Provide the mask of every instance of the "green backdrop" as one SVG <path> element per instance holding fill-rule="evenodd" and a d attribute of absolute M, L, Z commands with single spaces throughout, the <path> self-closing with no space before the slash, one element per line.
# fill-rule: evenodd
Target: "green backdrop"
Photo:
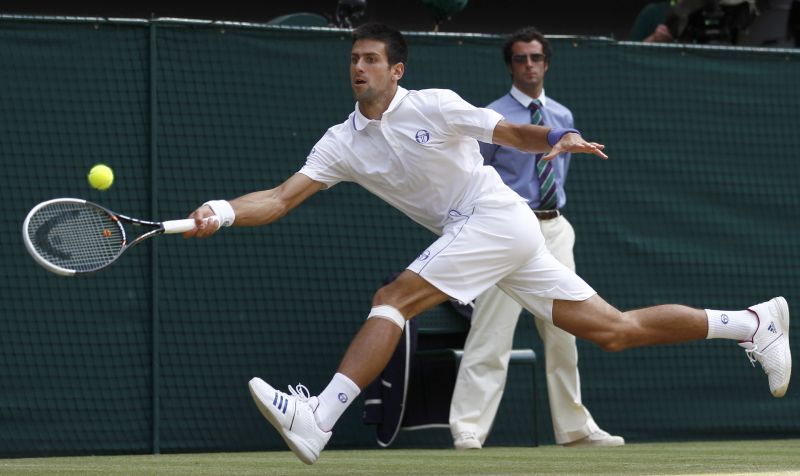
<path fill-rule="evenodd" d="M 389 273 L 403 269 L 434 237 L 355 185 L 345 184 L 317 195 L 277 225 L 261 229 L 231 229 L 210 240 L 190 241 L 168 236 L 139 247 L 103 273 L 80 279 L 57 278 L 37 266 L 22 247 L 21 224 L 28 210 L 39 201 L 60 196 L 80 196 L 133 216 L 160 219 L 181 218 L 203 201 L 271 187 L 300 168 L 309 149 L 328 127 L 344 120 L 354 106 L 348 86 L 348 32 L 229 24 L 0 17 L 0 158 L 3 162 L 0 296 L 5 304 L 0 314 L 0 456 L 279 449 L 284 443 L 258 414 L 245 383 L 256 374 L 281 387 L 301 381 L 317 394 L 328 381 L 346 346 L 369 310 L 372 294 Z M 571 108 L 584 135 L 607 144 L 608 162 L 577 156 L 570 171 L 568 216 L 577 230 L 577 270 L 610 302 L 624 309 L 669 301 L 718 308 L 741 308 L 780 294 L 797 304 L 800 220 L 798 182 L 800 54 L 791 51 L 639 45 L 596 39 L 556 37 L 546 92 Z M 782 401 L 771 398 L 761 369 L 752 369 L 743 352 L 729 340 L 610 353 L 580 341 L 583 398 L 601 427 L 634 441 L 800 436 L 800 401 L 793 385 Z M 479 106 L 506 92 L 510 82 L 500 56 L 501 37 L 413 33 L 405 88 L 449 87 Z M 515 369 L 490 444 L 524 443 L 530 400 L 526 374 Z M 516 342 L 538 350 L 539 428 L 544 443 L 552 441 L 539 342 L 529 315 L 519 321 Z M 361 425 L 359 401 L 341 421 L 329 447 L 375 447 L 373 429 Z M 84 175 L 97 161 L 109 164 L 117 172 L 115 185 L 105 193 L 89 189 Z M 444 429 L 401 434 L 399 445 L 450 444 Z"/>

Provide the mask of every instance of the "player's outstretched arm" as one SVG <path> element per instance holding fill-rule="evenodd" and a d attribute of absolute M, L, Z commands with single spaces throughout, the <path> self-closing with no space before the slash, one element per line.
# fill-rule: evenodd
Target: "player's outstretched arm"
<path fill-rule="evenodd" d="M 275 188 L 251 193 L 239 197 L 229 202 L 235 215 L 234 226 L 257 226 L 271 223 L 283 217 L 309 197 L 323 188 L 324 184 L 313 180 L 305 175 L 297 173 Z M 183 234 L 185 238 L 195 237 L 200 238 L 210 236 L 218 230 L 221 224 L 216 220 L 205 220 L 216 214 L 209 206 L 204 204 L 189 215 L 196 220 L 196 228 Z"/>
<path fill-rule="evenodd" d="M 562 152 L 583 153 L 588 153 L 596 155 L 604 159 L 608 158 L 602 151 L 605 146 L 601 144 L 586 141 L 578 133 L 565 133 L 552 147 L 548 141 L 548 133 L 552 130 L 547 127 L 528 124 L 515 124 L 501 119 L 494 130 L 492 142 L 496 144 L 513 147 L 526 152 L 548 152 L 542 157 L 547 160 L 552 159 Z"/>

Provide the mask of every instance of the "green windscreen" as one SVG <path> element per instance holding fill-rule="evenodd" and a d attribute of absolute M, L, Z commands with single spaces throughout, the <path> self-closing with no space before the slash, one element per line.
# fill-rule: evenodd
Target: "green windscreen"
<path fill-rule="evenodd" d="M 112 267 L 90 277 L 67 279 L 43 271 L 24 251 L 20 227 L 29 208 L 53 197 L 81 197 L 135 217 L 161 220 L 182 218 L 203 202 L 275 186 L 302 166 L 306 154 L 327 128 L 345 120 L 355 105 L 349 90 L 349 34 L 345 31 L 157 21 L 48 20 L 0 18 L 0 149 L 3 159 L 0 293 L 0 456 L 281 449 L 285 444 L 255 409 L 247 390 L 247 380 L 258 375 L 282 390 L 301 381 L 315 394 L 329 382 L 348 343 L 369 312 L 373 293 L 388 275 L 408 265 L 435 237 L 356 185 L 342 184 L 316 195 L 291 214 L 270 227 L 226 229 L 212 239 L 185 241 L 175 236 L 160 237 L 129 251 Z M 610 161 L 575 156 L 569 175 L 567 215 L 575 228 L 577 271 L 611 303 L 624 309 L 674 301 L 700 307 L 740 309 L 783 293 L 791 305 L 798 302 L 800 195 L 796 192 L 800 55 L 787 51 L 640 45 L 593 39 L 555 37 L 546 93 L 571 108 L 584 136 L 606 144 Z M 579 342 L 582 398 L 600 426 L 631 441 L 798 436 L 800 405 L 792 389 L 782 401 L 771 398 L 763 371 L 752 368 L 737 344 L 722 340 L 609 354 L 586 342 Z M 500 53 L 501 37 L 409 33 L 410 58 L 402 85 L 410 89 L 450 88 L 481 106 L 506 93 L 511 84 Z M 522 444 L 529 436 L 530 388 L 528 370 L 512 367 L 511 380 L 489 443 Z M 529 314 L 517 325 L 516 346 L 536 349 L 539 435 L 544 443 L 552 442 L 542 350 Z M 375 447 L 373 428 L 362 425 L 360 398 L 339 422 L 329 448 Z M 115 169 L 116 183 L 106 192 L 92 190 L 85 175 L 99 161 Z M 399 445 L 429 444 L 431 434 L 449 446 L 447 429 L 401 433 Z"/>

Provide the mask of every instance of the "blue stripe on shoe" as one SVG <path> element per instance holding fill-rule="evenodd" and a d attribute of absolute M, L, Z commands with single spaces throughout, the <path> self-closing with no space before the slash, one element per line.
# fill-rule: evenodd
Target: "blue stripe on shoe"
<path fill-rule="evenodd" d="M 272 403 L 274 407 L 275 407 L 285 415 L 288 407 L 288 402 L 289 398 L 280 392 L 276 392 Z"/>

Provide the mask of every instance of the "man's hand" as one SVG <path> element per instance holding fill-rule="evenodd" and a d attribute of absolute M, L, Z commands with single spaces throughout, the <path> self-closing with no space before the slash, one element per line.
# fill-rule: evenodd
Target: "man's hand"
<path fill-rule="evenodd" d="M 653 32 L 647 37 L 642 41 L 650 43 L 663 43 L 672 42 L 674 39 L 667 26 L 663 24 L 659 24 Z"/>
<path fill-rule="evenodd" d="M 189 218 L 195 218 L 195 229 L 183 233 L 183 237 L 187 239 L 192 237 L 199 238 L 204 238 L 213 235 L 220 227 L 220 221 L 215 215 L 212 209 L 208 205 L 203 205 L 190 214 Z"/>
<path fill-rule="evenodd" d="M 608 159 L 608 156 L 601 151 L 606 147 L 601 144 L 584 140 L 579 134 L 573 133 L 567 133 L 554 145 L 550 151 L 542 157 L 545 160 L 551 160 L 561 153 L 565 152 L 594 154 L 604 159 Z"/>

